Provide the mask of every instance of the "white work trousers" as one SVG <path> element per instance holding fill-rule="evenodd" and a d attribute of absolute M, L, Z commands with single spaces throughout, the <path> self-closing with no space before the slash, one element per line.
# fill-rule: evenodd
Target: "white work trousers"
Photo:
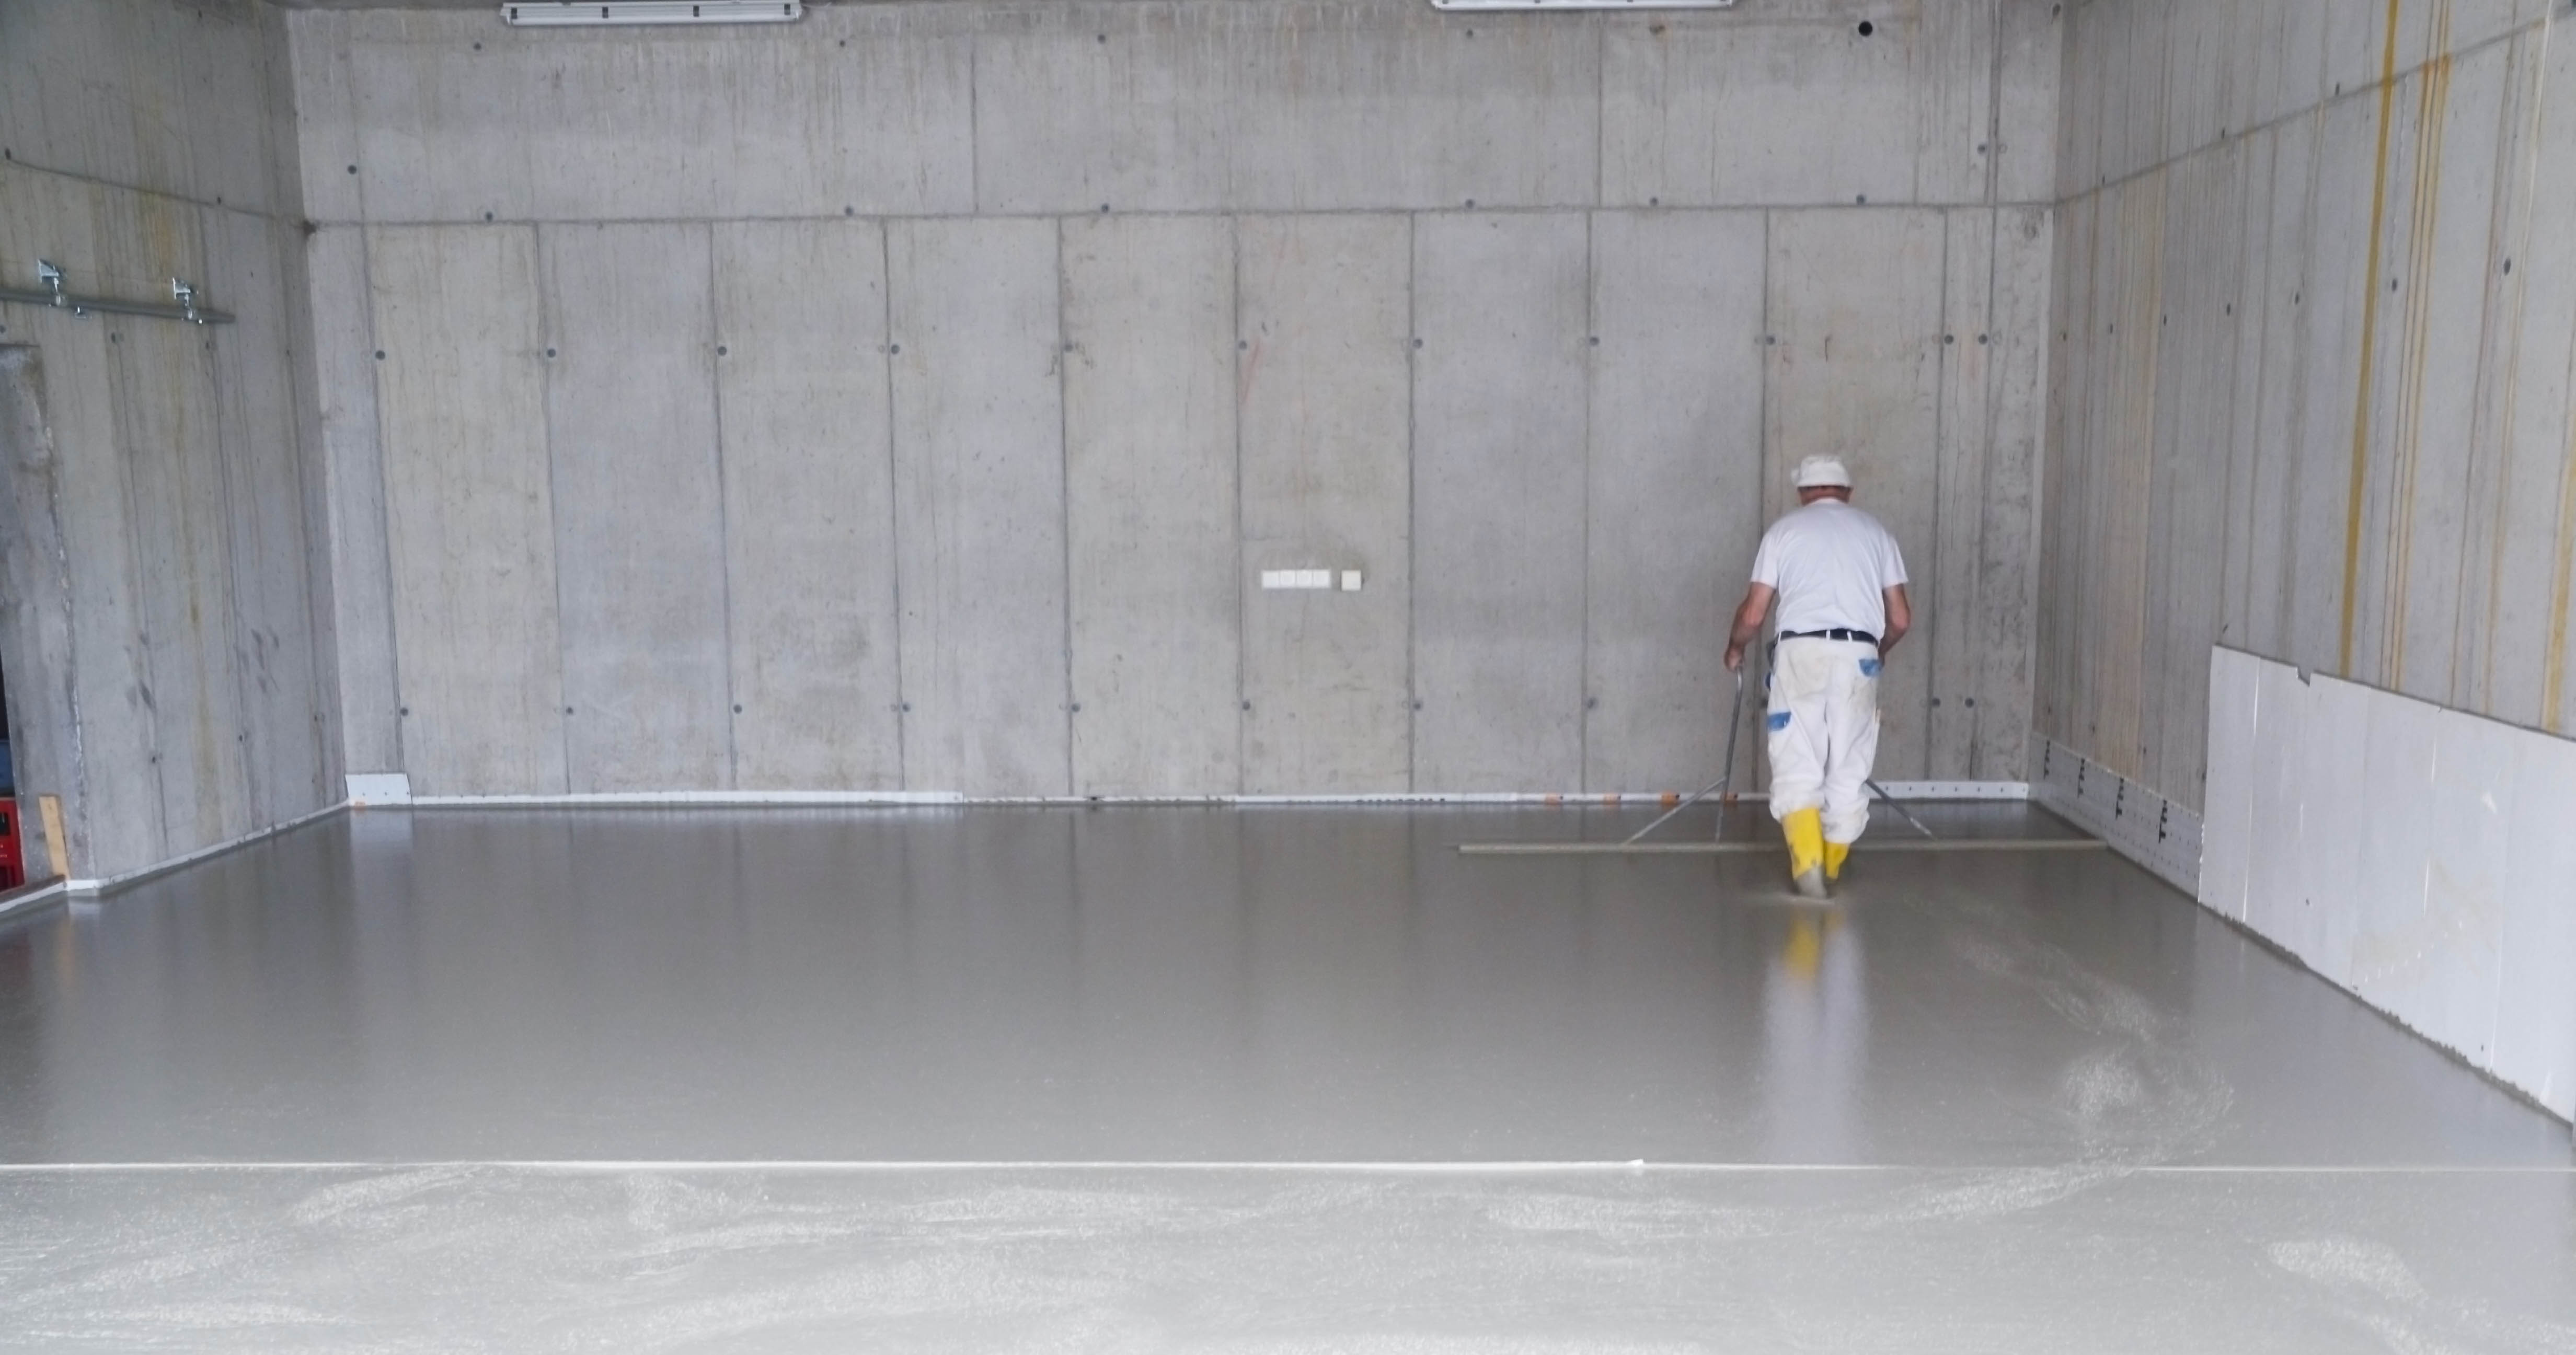
<path fill-rule="evenodd" d="M 1776 819 L 1804 809 L 1821 808 L 1825 840 L 1844 845 L 1858 840 L 1867 825 L 1869 802 L 1868 786 L 1879 732 L 1876 681 L 1882 661 L 1877 647 L 1862 642 L 1791 637 L 1776 644 L 1768 686 L 1767 748 L 1771 767 L 1769 807 Z"/>

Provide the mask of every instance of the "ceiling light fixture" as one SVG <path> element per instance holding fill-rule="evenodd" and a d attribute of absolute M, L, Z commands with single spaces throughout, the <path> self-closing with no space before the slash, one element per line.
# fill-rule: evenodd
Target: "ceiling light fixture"
<path fill-rule="evenodd" d="M 624 25 L 671 25 L 790 22 L 803 16 L 804 0 L 587 0 L 523 0 L 499 5 L 502 21 L 517 27 L 590 27 Z"/>

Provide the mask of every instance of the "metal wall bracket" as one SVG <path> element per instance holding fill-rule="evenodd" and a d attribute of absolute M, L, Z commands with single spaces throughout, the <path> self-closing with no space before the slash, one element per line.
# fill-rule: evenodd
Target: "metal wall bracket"
<path fill-rule="evenodd" d="M 38 269 L 42 290 L 0 286 L 0 302 L 13 302 L 69 311 L 78 318 L 96 314 L 116 314 L 185 321 L 196 325 L 233 324 L 234 315 L 198 305 L 199 291 L 193 283 L 175 277 L 171 279 L 171 294 L 175 305 L 75 295 L 66 290 L 64 271 L 49 261 L 39 260 Z"/>

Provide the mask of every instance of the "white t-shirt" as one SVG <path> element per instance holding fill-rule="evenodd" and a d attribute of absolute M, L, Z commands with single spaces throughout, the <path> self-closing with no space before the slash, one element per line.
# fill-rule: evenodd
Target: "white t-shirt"
<path fill-rule="evenodd" d="M 1772 586 L 1779 594 L 1774 620 L 1778 634 L 1848 628 L 1883 637 L 1886 623 L 1884 589 L 1908 582 L 1897 541 L 1875 517 L 1838 499 L 1824 498 L 1783 515 L 1763 535 L 1752 572 L 1752 582 Z"/>

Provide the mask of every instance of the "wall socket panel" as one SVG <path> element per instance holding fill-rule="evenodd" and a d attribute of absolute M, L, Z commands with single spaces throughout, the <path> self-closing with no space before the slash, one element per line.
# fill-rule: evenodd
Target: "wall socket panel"
<path fill-rule="evenodd" d="M 1363 572 L 1356 570 L 1306 569 L 1268 569 L 1260 572 L 1260 587 L 1265 590 L 1331 590 L 1337 587 L 1340 591 L 1353 592 L 1362 591 Z"/>

